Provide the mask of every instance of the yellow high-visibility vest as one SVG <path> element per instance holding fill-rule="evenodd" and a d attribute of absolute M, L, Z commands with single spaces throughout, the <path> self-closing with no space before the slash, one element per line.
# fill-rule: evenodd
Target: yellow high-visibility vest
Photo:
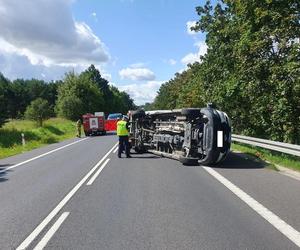
<path fill-rule="evenodd" d="M 117 122 L 117 135 L 120 136 L 128 136 L 128 134 L 129 134 L 127 129 L 126 126 L 127 122 L 125 121 L 121 121 L 123 120 Z"/>

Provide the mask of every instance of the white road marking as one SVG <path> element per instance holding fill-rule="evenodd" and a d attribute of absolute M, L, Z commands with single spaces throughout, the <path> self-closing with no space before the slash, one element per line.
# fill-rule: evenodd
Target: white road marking
<path fill-rule="evenodd" d="M 6 168 L 2 170 L 0 170 L 0 174 L 7 171 L 8 170 L 15 168 L 30 162 L 45 156 L 60 150 L 75 144 L 83 141 L 89 138 L 85 138 L 80 140 L 79 140 L 63 146 L 50 151 L 45 153 L 32 158 L 27 160 L 14 165 Z"/>
<path fill-rule="evenodd" d="M 116 149 L 112 152 L 115 153 L 118 151 L 118 147 L 116 147 Z"/>
<path fill-rule="evenodd" d="M 86 174 L 72 190 L 62 199 L 59 203 L 49 214 L 34 230 L 18 247 L 17 250 L 26 249 L 31 243 L 40 233 L 46 226 L 56 215 L 72 197 L 93 173 L 98 167 L 107 157 L 114 149 L 117 144 L 119 143 L 116 143 L 103 157 L 90 171 Z"/>
<path fill-rule="evenodd" d="M 284 221 L 271 211 L 265 207 L 238 187 L 231 182 L 220 174 L 211 168 L 209 167 L 203 167 L 205 170 L 220 182 L 243 201 L 266 220 L 279 231 L 283 234 L 295 244 L 299 247 L 300 247 L 300 232 L 295 229 Z"/>
<path fill-rule="evenodd" d="M 64 212 L 53 225 L 41 240 L 36 246 L 34 249 L 35 250 L 40 250 L 44 249 L 44 248 L 52 237 L 56 232 L 70 213 L 71 212 Z"/>
<path fill-rule="evenodd" d="M 279 173 L 294 179 L 299 181 L 300 179 L 300 173 L 291 169 L 285 167 L 279 166 L 281 165 L 274 164 L 280 171 Z M 266 162 L 270 164 L 269 160 L 268 162 L 267 160 Z"/>
<path fill-rule="evenodd" d="M 106 160 L 98 170 L 91 178 L 86 185 L 91 185 L 95 180 L 104 168 L 109 161 L 111 159 L 106 159 Z"/>
<path fill-rule="evenodd" d="M 288 172 L 285 172 L 281 170 L 280 171 L 279 173 L 281 174 L 289 177 L 299 181 L 300 179 L 300 177 Z"/>

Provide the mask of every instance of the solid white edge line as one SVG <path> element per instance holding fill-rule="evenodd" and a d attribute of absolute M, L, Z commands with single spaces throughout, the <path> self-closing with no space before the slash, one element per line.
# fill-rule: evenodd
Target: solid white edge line
<path fill-rule="evenodd" d="M 34 230 L 30 235 L 28 235 L 26 239 L 18 246 L 16 250 L 26 249 L 31 243 L 40 233 L 46 226 L 55 216 L 64 206 L 72 197 L 85 182 L 93 173 L 97 168 L 107 157 L 113 150 L 118 143 L 116 143 L 105 155 L 79 182 L 59 203 L 44 219 Z"/>
<path fill-rule="evenodd" d="M 104 168 L 109 161 L 110 159 L 108 158 L 97 171 L 91 178 L 86 185 L 88 185 L 88 186 L 92 184 Z"/>
<path fill-rule="evenodd" d="M 44 249 L 44 248 L 62 224 L 66 218 L 67 218 L 70 213 L 71 212 L 64 212 L 53 225 L 40 241 L 36 246 L 34 249 L 35 250 L 40 250 Z"/>
<path fill-rule="evenodd" d="M 40 158 L 52 153 L 70 146 L 83 141 L 89 139 L 87 138 L 83 138 L 83 139 L 76 141 L 66 145 L 60 147 L 50 151 L 37 156 L 32 158 L 19 163 L 12 166 L 6 168 L 0 171 L 0 174 L 7 171 L 8 170 L 12 169 L 25 164 Z"/>
<path fill-rule="evenodd" d="M 118 149 L 118 147 L 116 147 L 116 149 L 112 152 L 115 153 L 116 153 Z"/>
<path fill-rule="evenodd" d="M 299 181 L 300 179 L 300 177 L 299 177 L 287 172 L 284 172 L 280 171 L 279 173 L 286 176 L 294 179 Z"/>
<path fill-rule="evenodd" d="M 260 215 L 279 231 L 300 248 L 300 232 L 295 229 L 284 221 L 279 217 L 242 190 L 231 182 L 216 171 L 209 167 L 202 166 L 204 169 L 221 183 L 243 201 L 256 212 Z"/>

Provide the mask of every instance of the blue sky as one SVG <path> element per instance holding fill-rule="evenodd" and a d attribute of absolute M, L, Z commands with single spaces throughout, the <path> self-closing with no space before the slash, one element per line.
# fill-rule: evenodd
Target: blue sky
<path fill-rule="evenodd" d="M 73 69 L 78 73 L 92 63 L 98 67 L 102 75 L 114 85 L 127 92 L 134 98 L 137 104 L 152 101 L 160 85 L 174 76 L 174 72 L 179 72 L 186 68 L 186 64 L 198 60 L 200 55 L 206 52 L 205 39 L 204 34 L 188 32 L 187 25 L 198 19 L 195 7 L 204 4 L 204 1 L 138 0 L 51 0 L 32 0 L 22 1 L 22 5 L 18 0 L 5 1 L 0 0 L 0 71 L 11 80 L 18 77 L 51 80 L 61 79 L 66 71 Z"/>

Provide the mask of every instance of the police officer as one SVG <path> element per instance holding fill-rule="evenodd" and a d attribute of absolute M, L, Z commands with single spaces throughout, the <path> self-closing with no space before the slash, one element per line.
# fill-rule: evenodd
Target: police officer
<path fill-rule="evenodd" d="M 129 127 L 128 120 L 124 115 L 122 119 L 123 120 L 118 121 L 117 124 L 117 134 L 119 137 L 118 153 L 118 157 L 121 158 L 121 154 L 124 148 L 125 150 L 126 156 L 127 158 L 131 158 L 130 154 L 129 139 Z"/>
<path fill-rule="evenodd" d="M 79 137 L 80 139 L 81 135 L 81 128 L 82 122 L 81 124 L 81 119 L 78 119 L 76 123 L 77 131 L 77 137 Z"/>

